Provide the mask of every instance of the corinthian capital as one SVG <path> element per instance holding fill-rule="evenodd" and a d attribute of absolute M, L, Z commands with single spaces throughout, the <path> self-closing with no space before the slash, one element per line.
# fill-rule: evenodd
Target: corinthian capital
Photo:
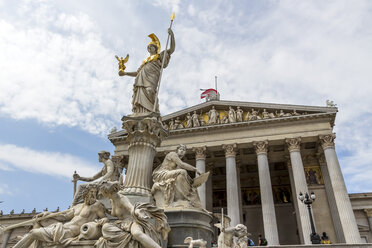
<path fill-rule="evenodd" d="M 206 157 L 206 147 L 204 146 L 202 147 L 197 147 L 193 148 L 194 153 L 195 151 L 195 156 L 196 160 L 200 159 L 204 159 L 205 161 Z"/>
<path fill-rule="evenodd" d="M 222 147 L 225 151 L 225 156 L 228 157 L 233 157 L 231 156 L 235 157 L 236 155 L 237 149 L 237 145 L 235 144 L 229 144 L 227 145 L 223 145 Z"/>
<path fill-rule="evenodd" d="M 253 144 L 255 151 L 257 155 L 262 154 L 267 154 L 268 150 L 268 142 L 267 140 L 265 141 L 253 142 Z"/>
<path fill-rule="evenodd" d="M 367 217 L 372 217 L 372 209 L 364 209 L 365 214 L 366 212 Z"/>
<path fill-rule="evenodd" d="M 323 149 L 323 150 L 329 148 L 334 148 L 335 146 L 334 141 L 336 137 L 337 136 L 333 133 L 334 134 L 323 135 L 319 135 L 320 142 Z"/>
<path fill-rule="evenodd" d="M 296 138 L 290 138 L 285 140 L 287 144 L 289 152 L 298 151 L 300 151 L 301 139 L 302 138 L 298 137 Z"/>

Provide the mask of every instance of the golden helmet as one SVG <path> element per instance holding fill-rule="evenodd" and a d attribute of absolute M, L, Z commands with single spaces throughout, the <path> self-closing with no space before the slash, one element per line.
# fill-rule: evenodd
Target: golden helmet
<path fill-rule="evenodd" d="M 152 44 L 156 46 L 158 48 L 157 51 L 158 55 L 160 53 L 161 47 L 160 42 L 157 36 L 153 33 L 147 36 L 149 37 L 153 40 L 147 44 L 150 44 L 148 45 Z"/>

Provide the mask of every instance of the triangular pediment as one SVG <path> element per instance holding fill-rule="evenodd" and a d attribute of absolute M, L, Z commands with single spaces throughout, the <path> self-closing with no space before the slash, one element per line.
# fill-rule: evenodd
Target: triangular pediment
<path fill-rule="evenodd" d="M 163 121 L 170 130 L 174 130 L 192 128 L 199 128 L 207 126 L 222 125 L 238 125 L 249 122 L 266 122 L 271 121 L 301 119 L 308 117 L 323 116 L 331 115 L 335 116 L 337 112 L 337 107 L 331 107 L 308 106 L 300 105 L 279 104 L 267 103 L 246 102 L 232 101 L 208 101 L 167 115 L 163 117 Z M 195 123 L 195 118 L 198 117 L 199 123 Z M 217 114 L 217 122 L 215 118 L 209 119 Z"/>
<path fill-rule="evenodd" d="M 328 118 L 333 127 L 337 111 L 337 107 L 328 107 L 312 106 L 268 103 L 246 102 L 234 101 L 212 100 L 163 116 L 162 120 L 165 127 L 169 129 L 171 135 L 173 133 L 200 131 L 205 129 L 230 127 L 250 125 L 262 125 L 279 122 L 289 122 L 319 118 Z M 110 133 L 109 138 L 112 141 L 118 138 L 120 139 L 126 135 L 126 130 L 120 130 L 122 131 Z M 215 110 L 214 115 L 211 110 L 214 108 Z M 196 126 L 195 121 L 198 122 Z"/>

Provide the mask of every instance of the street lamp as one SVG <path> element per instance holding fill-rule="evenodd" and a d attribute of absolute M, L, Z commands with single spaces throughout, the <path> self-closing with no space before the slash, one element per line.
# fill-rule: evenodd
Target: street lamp
<path fill-rule="evenodd" d="M 316 197 L 314 193 L 315 192 L 311 192 L 310 197 L 309 194 L 306 192 L 304 196 L 302 192 L 301 191 L 299 195 L 299 199 L 302 202 L 307 206 L 309 214 L 312 232 L 310 235 L 310 237 L 312 244 L 319 244 L 321 243 L 321 239 L 319 235 L 316 233 L 315 228 L 315 227 L 311 210 L 311 204 L 315 201 Z"/>

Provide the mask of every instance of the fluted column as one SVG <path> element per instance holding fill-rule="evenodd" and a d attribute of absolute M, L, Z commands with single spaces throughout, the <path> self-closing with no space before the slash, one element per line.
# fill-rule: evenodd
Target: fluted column
<path fill-rule="evenodd" d="M 327 166 L 323 152 L 319 154 L 318 152 L 317 156 L 324 182 L 326 192 L 328 201 L 330 208 L 331 215 L 337 239 L 337 243 L 345 243 L 345 239 L 342 228 L 341 222 L 336 203 L 334 194 L 331 183 L 330 178 L 329 172 Z"/>
<path fill-rule="evenodd" d="M 296 138 L 286 139 L 286 141 L 290 155 L 290 158 L 292 167 L 293 179 L 295 187 L 295 192 L 293 192 L 293 200 L 295 201 L 299 201 L 298 197 L 300 192 L 304 193 L 308 191 L 306 179 L 302 160 L 300 152 L 301 137 Z M 310 235 L 312 233 L 309 215 L 306 205 L 298 202 L 298 211 L 300 223 L 301 232 L 303 236 L 300 240 L 303 240 L 304 244 L 311 244 Z"/>
<path fill-rule="evenodd" d="M 124 185 L 122 192 L 127 196 L 128 196 L 133 203 L 137 201 L 144 202 L 151 202 L 151 188 L 153 163 L 156 152 L 156 147 L 159 146 L 163 138 L 167 136 L 168 132 L 164 128 L 159 114 L 154 113 L 144 116 L 124 116 L 122 119 L 123 123 L 122 127 L 127 131 L 126 141 L 129 145 L 128 148 L 129 158 Z"/>
<path fill-rule="evenodd" d="M 254 147 L 257 155 L 258 167 L 260 187 L 261 203 L 264 228 L 265 236 L 268 241 L 268 244 L 273 245 L 279 245 L 279 239 L 276 218 L 274 202 L 273 197 L 271 180 L 268 161 L 267 155 L 268 149 L 268 141 L 262 141 L 258 142 L 253 142 Z"/>
<path fill-rule="evenodd" d="M 194 153 L 195 151 L 196 167 L 200 172 L 205 173 L 206 167 L 206 147 L 205 146 L 201 147 L 193 148 Z M 206 183 L 203 184 L 197 188 L 198 194 L 202 205 L 205 210 L 206 208 Z"/>
<path fill-rule="evenodd" d="M 236 144 L 231 144 L 227 145 L 223 145 L 223 149 L 225 150 L 226 164 L 226 183 L 227 203 L 227 207 L 228 215 L 231 219 L 231 226 L 235 226 L 241 223 L 240 216 L 239 199 L 239 195 L 238 191 L 240 190 L 238 186 L 237 176 L 236 161 Z"/>
<path fill-rule="evenodd" d="M 354 244 L 361 243 L 360 235 L 350 201 L 344 180 L 336 153 L 334 144 L 335 134 L 330 134 L 328 135 L 320 135 L 319 137 L 324 153 L 330 178 L 331 185 L 334 192 L 335 200 L 340 218 L 345 240 L 347 244 Z"/>

